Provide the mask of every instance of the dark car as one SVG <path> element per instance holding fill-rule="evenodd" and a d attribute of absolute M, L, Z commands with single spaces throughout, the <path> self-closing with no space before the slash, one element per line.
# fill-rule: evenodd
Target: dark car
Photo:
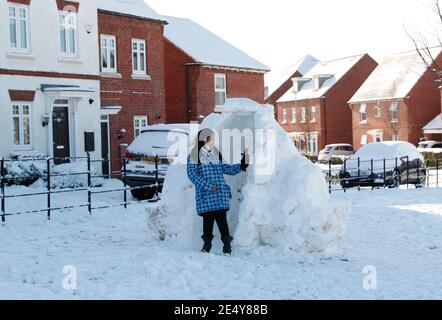
<path fill-rule="evenodd" d="M 340 183 L 343 188 L 362 187 L 377 187 L 381 186 L 392 187 L 398 187 L 404 184 L 413 184 L 417 187 L 421 187 L 426 182 L 426 168 L 423 156 L 417 150 L 413 145 L 407 142 L 378 142 L 365 145 L 354 155 L 347 160 L 342 167 L 339 175 L 340 179 Z"/>

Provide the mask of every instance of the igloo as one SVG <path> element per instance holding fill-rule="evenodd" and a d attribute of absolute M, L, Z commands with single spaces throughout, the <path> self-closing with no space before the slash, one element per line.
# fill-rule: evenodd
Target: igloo
<path fill-rule="evenodd" d="M 221 114 L 213 114 L 206 118 L 199 128 L 210 127 L 218 134 L 217 142 L 225 160 L 234 163 L 239 163 L 242 151 L 247 149 L 250 156 L 250 165 L 247 172 L 233 177 L 226 176 L 226 181 L 231 187 L 233 196 L 228 216 L 234 247 L 254 247 L 264 245 L 301 251 L 319 252 L 336 247 L 346 231 L 345 222 L 349 208 L 347 202 L 332 200 L 328 193 L 327 186 L 322 170 L 300 154 L 287 134 L 274 119 L 274 108 L 270 105 L 261 105 L 249 99 L 228 99 L 220 110 Z M 166 177 L 161 201 L 146 209 L 148 226 L 154 232 L 163 240 L 176 239 L 182 244 L 187 244 L 197 249 L 201 247 L 202 218 L 197 215 L 195 205 L 195 192 L 193 184 L 188 180 L 185 163 L 178 161 L 170 167 Z M 220 238 L 215 227 L 215 239 Z"/>

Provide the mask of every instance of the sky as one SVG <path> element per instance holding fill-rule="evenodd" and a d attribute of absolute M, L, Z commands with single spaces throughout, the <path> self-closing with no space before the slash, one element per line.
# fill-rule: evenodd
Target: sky
<path fill-rule="evenodd" d="M 334 59 L 368 52 L 379 63 L 386 54 L 413 49 L 412 44 L 403 27 L 422 29 L 428 27 L 428 20 L 433 17 L 428 5 L 431 0 L 272 0 L 184 0 L 144 0 L 160 14 L 190 18 L 231 43 L 271 68 L 272 72 L 268 78 L 272 81 L 279 76 L 283 70 L 307 54 L 312 55 L 320 60 Z"/>

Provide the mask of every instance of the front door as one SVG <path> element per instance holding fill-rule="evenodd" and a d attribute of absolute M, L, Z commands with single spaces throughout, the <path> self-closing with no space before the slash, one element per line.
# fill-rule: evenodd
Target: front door
<path fill-rule="evenodd" d="M 110 165 L 109 158 L 110 160 L 109 151 L 109 124 L 108 117 L 109 116 L 105 115 L 101 117 L 101 137 L 102 141 L 101 146 L 102 156 L 103 160 L 102 165 L 102 172 L 104 176 L 105 176 L 109 175 L 110 171 Z"/>
<path fill-rule="evenodd" d="M 59 164 L 69 162 L 70 152 L 69 127 L 69 108 L 66 106 L 54 106 L 53 111 L 52 117 L 53 133 L 53 149 L 54 163 Z"/>

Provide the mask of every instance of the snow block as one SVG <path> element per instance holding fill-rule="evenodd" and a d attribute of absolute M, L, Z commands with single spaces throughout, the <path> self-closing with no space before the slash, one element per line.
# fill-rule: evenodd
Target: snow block
<path fill-rule="evenodd" d="M 232 189 L 231 209 L 228 216 L 230 229 L 234 239 L 234 247 L 254 247 L 264 245 L 301 251 L 319 252 L 336 247 L 345 233 L 349 204 L 343 201 L 332 201 L 328 193 L 327 186 L 322 170 L 300 154 L 287 134 L 274 119 L 274 108 L 269 105 L 260 105 L 248 99 L 228 99 L 224 107 L 218 110 L 223 114 L 211 115 L 205 120 L 201 127 L 210 127 L 218 133 L 218 141 L 224 159 L 229 159 L 233 163 L 239 163 L 241 154 L 238 150 L 251 150 L 251 164 L 246 173 L 225 179 Z M 146 209 L 148 225 L 149 229 L 157 234 L 162 240 L 176 239 L 182 244 L 187 244 L 199 249 L 201 245 L 202 219 L 196 214 L 194 185 L 187 178 L 185 163 L 177 163 L 172 165 L 167 174 L 161 200 L 157 204 Z M 239 142 L 239 147 L 230 139 L 231 130 L 253 132 L 253 146 L 243 141 Z M 229 141 L 232 146 L 226 149 L 224 141 Z M 216 230 L 215 237 L 220 237 Z"/>

